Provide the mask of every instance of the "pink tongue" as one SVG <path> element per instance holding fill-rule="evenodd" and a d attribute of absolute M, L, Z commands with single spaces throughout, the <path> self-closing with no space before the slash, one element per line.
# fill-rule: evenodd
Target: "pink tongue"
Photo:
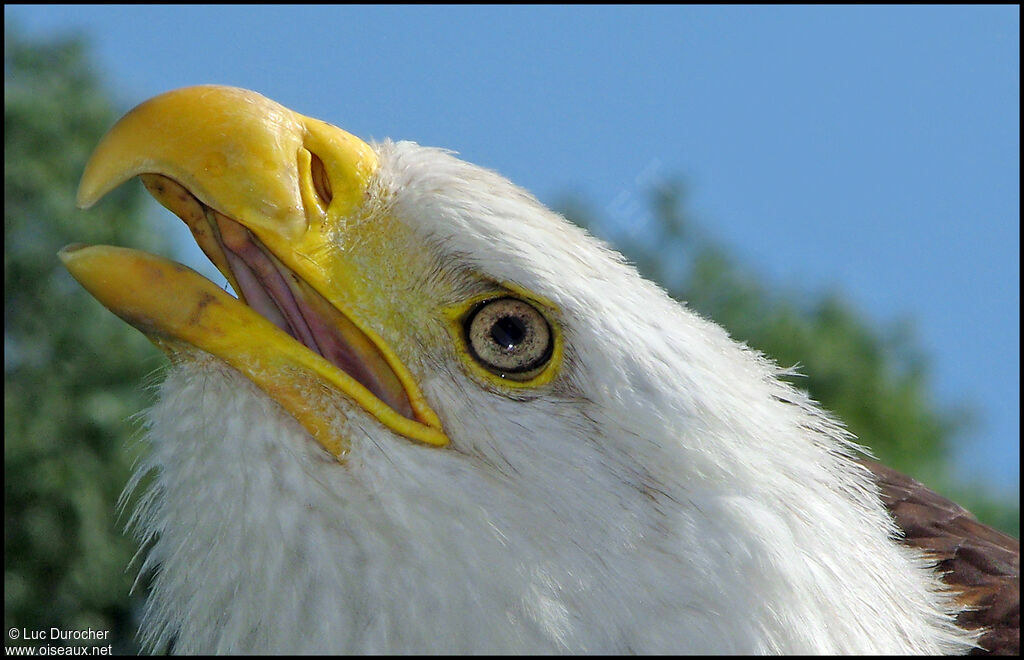
<path fill-rule="evenodd" d="M 347 373 L 397 412 L 411 419 L 416 418 L 406 396 L 393 396 L 375 374 L 362 363 L 352 348 L 317 315 L 307 308 L 296 298 L 281 272 L 251 238 L 247 229 L 240 224 L 217 213 L 218 226 L 228 262 L 247 304 L 282 330 Z"/>

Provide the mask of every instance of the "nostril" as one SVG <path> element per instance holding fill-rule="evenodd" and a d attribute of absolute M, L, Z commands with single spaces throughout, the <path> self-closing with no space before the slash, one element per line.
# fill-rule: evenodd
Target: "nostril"
<path fill-rule="evenodd" d="M 310 152 L 311 156 L 311 161 L 310 165 L 312 182 L 315 191 L 325 209 L 329 206 L 333 196 L 330 181 L 327 175 L 326 169 L 321 159 L 314 153 Z"/>

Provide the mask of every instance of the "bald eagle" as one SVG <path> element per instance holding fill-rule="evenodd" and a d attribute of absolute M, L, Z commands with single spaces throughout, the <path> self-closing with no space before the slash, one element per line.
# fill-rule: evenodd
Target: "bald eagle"
<path fill-rule="evenodd" d="M 86 166 L 78 196 L 84 208 L 133 176 L 189 226 L 197 242 L 234 288 L 237 298 L 180 264 L 124 247 L 71 245 L 60 256 L 74 277 L 106 307 L 147 335 L 172 358 L 155 405 L 145 414 L 149 453 L 129 487 L 140 500 L 131 520 L 154 576 L 140 635 L 149 649 L 181 652 L 550 653 L 954 653 L 980 649 L 1012 652 L 1019 643 L 1018 544 L 908 478 L 863 459 L 846 431 L 803 393 L 780 380 L 781 369 L 673 300 L 615 253 L 498 175 L 461 161 L 448 152 L 405 142 L 367 143 L 329 124 L 297 114 L 251 91 L 202 85 L 166 93 L 135 108 L 112 128 Z"/>

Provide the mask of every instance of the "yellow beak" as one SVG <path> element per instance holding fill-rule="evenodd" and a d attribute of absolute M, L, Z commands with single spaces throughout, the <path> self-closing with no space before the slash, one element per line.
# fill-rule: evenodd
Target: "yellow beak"
<path fill-rule="evenodd" d="M 191 345 L 216 356 L 242 372 L 290 413 L 332 454 L 342 458 L 350 446 L 331 421 L 343 414 L 336 397 L 319 395 L 325 390 L 355 402 L 393 432 L 432 445 L 448 444 L 438 417 L 428 405 L 409 370 L 368 321 L 352 312 L 369 304 L 357 297 L 368 289 L 358 269 L 339 267 L 333 239 L 366 204 L 378 163 L 374 150 L 356 137 L 322 121 L 305 117 L 253 92 L 229 87 L 201 86 L 172 91 L 141 104 L 119 121 L 97 148 L 86 167 L 78 193 L 79 206 L 88 207 L 127 179 L 140 174 L 151 194 L 185 221 L 202 249 L 231 282 L 241 299 L 236 299 L 185 266 L 137 251 L 103 246 L 68 246 L 60 255 L 72 275 L 102 303 L 171 354 Z"/>

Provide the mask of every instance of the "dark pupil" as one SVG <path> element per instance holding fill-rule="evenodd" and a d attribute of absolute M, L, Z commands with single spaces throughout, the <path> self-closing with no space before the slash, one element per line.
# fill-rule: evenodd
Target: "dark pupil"
<path fill-rule="evenodd" d="M 526 326 L 520 318 L 512 316 L 505 316 L 496 321 L 491 330 L 491 337 L 498 344 L 510 351 L 523 341 L 527 330 Z"/>

